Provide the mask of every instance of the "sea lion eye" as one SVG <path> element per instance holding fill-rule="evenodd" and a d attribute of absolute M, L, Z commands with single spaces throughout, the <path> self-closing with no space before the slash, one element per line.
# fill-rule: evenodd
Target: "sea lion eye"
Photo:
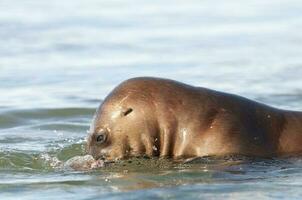
<path fill-rule="evenodd" d="M 127 110 L 123 112 L 123 115 L 126 116 L 132 112 L 134 110 L 132 108 L 128 108 Z"/>
<path fill-rule="evenodd" d="M 106 139 L 106 135 L 102 133 L 100 134 L 98 134 L 96 138 L 96 141 L 97 143 L 101 143 L 105 142 Z"/>

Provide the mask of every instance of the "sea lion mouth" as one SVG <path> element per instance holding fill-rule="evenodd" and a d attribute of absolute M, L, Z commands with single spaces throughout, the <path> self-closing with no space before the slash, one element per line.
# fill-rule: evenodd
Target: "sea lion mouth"
<path fill-rule="evenodd" d="M 105 161 L 106 159 L 106 157 L 102 155 L 94 159 L 96 160 L 100 160 Z"/>
<path fill-rule="evenodd" d="M 105 160 L 107 160 L 107 156 L 104 154 L 101 154 L 97 155 L 92 155 L 95 160 L 107 161 Z"/>

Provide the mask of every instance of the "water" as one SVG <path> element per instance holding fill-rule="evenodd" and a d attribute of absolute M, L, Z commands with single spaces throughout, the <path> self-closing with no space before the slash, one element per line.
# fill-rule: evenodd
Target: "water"
<path fill-rule="evenodd" d="M 70 0 L 34 1 L 0 0 L 0 186 L 0 199 L 152 199 L 156 198 L 165 199 L 300 199 L 302 195 L 302 158 L 249 159 L 242 161 L 231 158 L 218 159 L 207 158 L 198 163 L 187 165 L 174 164 L 169 161 L 149 160 L 135 160 L 131 163 L 124 163 L 107 169 L 92 171 L 77 171 L 61 168 L 59 164 L 75 156 L 85 154 L 85 136 L 95 109 L 113 87 L 125 79 L 136 76 L 157 76 L 175 79 L 187 83 L 238 94 L 281 108 L 302 110 L 302 48 L 302 2 L 297 0 L 280 1 L 276 0 L 261 1 L 257 0 L 244 2 L 237 0 L 224 1 L 170 0 L 163 1 L 113 0 L 109 1 L 89 0 Z"/>

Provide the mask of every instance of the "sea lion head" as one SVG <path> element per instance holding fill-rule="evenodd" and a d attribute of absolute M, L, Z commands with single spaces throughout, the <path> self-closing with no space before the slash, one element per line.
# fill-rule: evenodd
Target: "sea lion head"
<path fill-rule="evenodd" d="M 96 159 L 102 158 L 108 160 L 113 160 L 126 158 L 132 156 L 142 156 L 146 154 L 153 155 L 154 151 L 154 145 L 156 142 L 156 135 L 157 131 L 156 120 L 154 116 L 154 109 L 152 109 L 152 104 L 150 96 L 146 94 L 136 87 L 130 87 L 134 84 L 124 83 L 111 92 L 105 99 L 97 110 L 91 125 L 87 142 L 87 147 L 88 153 L 92 155 Z"/>

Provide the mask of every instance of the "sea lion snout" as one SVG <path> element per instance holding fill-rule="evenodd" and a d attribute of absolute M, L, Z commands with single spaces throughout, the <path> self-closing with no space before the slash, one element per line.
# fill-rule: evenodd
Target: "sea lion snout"
<path fill-rule="evenodd" d="M 103 149 L 107 146 L 108 146 L 109 140 L 109 130 L 105 128 L 102 128 L 90 134 L 87 140 L 87 145 L 86 149 L 88 154 L 92 156 L 93 156 L 94 159 L 105 159 L 107 150 Z"/>

